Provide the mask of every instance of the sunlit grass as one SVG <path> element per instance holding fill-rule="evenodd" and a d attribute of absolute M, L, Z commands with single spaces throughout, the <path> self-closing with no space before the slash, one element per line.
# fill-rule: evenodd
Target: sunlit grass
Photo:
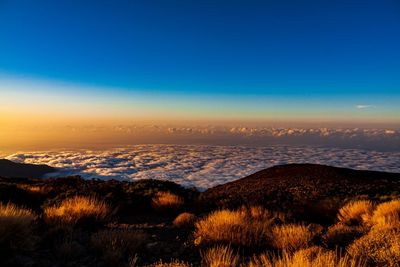
<path fill-rule="evenodd" d="M 364 267 L 365 263 L 360 260 L 351 258 L 347 255 L 340 256 L 340 254 L 324 249 L 320 247 L 309 247 L 311 248 L 299 250 L 293 254 L 285 251 L 280 256 L 272 255 L 267 253 L 256 256 L 245 266 L 250 267 Z"/>
<path fill-rule="evenodd" d="M 208 245 L 217 244 L 230 244 L 249 247 L 254 246 L 266 245 L 270 242 L 271 234 L 271 217 L 267 217 L 266 213 L 270 215 L 272 214 L 265 211 L 263 216 L 259 216 L 259 213 L 254 214 L 253 218 L 251 211 L 242 209 L 233 211 L 229 210 L 221 210 L 212 212 L 204 218 L 198 221 L 195 225 L 196 228 L 195 233 L 196 244 Z"/>
<path fill-rule="evenodd" d="M 302 225 L 290 224 L 285 225 L 281 225 L 273 227 L 272 234 L 273 232 L 273 240 L 272 242 L 274 247 L 278 249 L 290 251 L 294 251 L 309 246 L 314 236 L 314 235 L 306 226 Z"/>
<path fill-rule="evenodd" d="M 393 200 L 391 201 L 382 203 L 377 206 L 370 220 L 370 223 L 375 227 L 400 227 L 400 200 Z"/>
<path fill-rule="evenodd" d="M 369 263 L 373 265 L 386 266 L 397 266 L 400 262 L 400 229 L 388 228 L 376 228 L 378 229 L 373 229 L 367 234 L 356 240 L 348 247 L 348 251 L 351 256 L 365 258 Z"/>
<path fill-rule="evenodd" d="M 151 265 L 147 266 L 148 267 L 191 267 L 192 265 L 182 261 L 177 260 L 173 260 L 169 262 L 166 262 L 160 261 Z M 132 266 L 131 266 L 129 267 L 134 267 Z"/>
<path fill-rule="evenodd" d="M 338 214 L 338 218 L 341 223 L 346 224 L 352 225 L 356 224 L 360 225 L 361 224 L 365 221 L 371 216 L 374 209 L 374 206 L 372 202 L 367 200 L 358 200 L 360 201 L 355 201 L 348 203 L 339 210 Z"/>
<path fill-rule="evenodd" d="M 110 207 L 105 202 L 94 197 L 77 196 L 70 198 L 66 199 L 60 203 L 60 205 L 44 208 L 44 217 L 47 223 L 55 223 L 65 225 L 73 225 L 85 223 L 100 223 L 106 220 L 110 212 Z"/>
<path fill-rule="evenodd" d="M 32 224 L 36 217 L 36 216 L 31 210 L 19 207 L 11 203 L 5 204 L 0 204 L 0 248 L 9 249 L 19 249 L 23 250 L 30 249 L 32 244 Z"/>
<path fill-rule="evenodd" d="M 181 197 L 172 193 L 168 192 L 158 192 L 154 198 L 152 200 L 152 206 L 157 212 L 164 213 L 176 212 L 182 207 L 184 203 L 184 199 Z"/>
<path fill-rule="evenodd" d="M 237 253 L 235 253 L 231 247 L 227 246 L 218 246 L 210 248 L 202 252 L 202 266 L 209 267 L 234 267 L 239 265 L 240 259 Z"/>
<path fill-rule="evenodd" d="M 328 228 L 328 229 L 323 237 L 323 240 L 326 245 L 333 248 L 337 246 L 342 247 L 346 246 L 364 234 L 369 231 L 369 227 L 365 226 L 357 226 L 359 225 L 351 226 L 340 223 L 338 223 Z"/>
<path fill-rule="evenodd" d="M 185 212 L 180 214 L 174 219 L 173 224 L 176 227 L 192 227 L 195 223 L 197 219 L 197 216 L 191 213 Z"/>

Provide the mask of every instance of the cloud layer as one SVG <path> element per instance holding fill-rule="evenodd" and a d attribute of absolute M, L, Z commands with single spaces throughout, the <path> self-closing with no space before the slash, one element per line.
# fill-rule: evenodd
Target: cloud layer
<path fill-rule="evenodd" d="M 343 149 L 308 147 L 285 146 L 280 145 L 264 147 L 228 146 L 184 145 L 139 145 L 100 151 L 83 150 L 67 151 L 51 151 L 9 154 L 8 159 L 18 162 L 47 164 L 62 169 L 55 176 L 73 175 L 77 174 L 87 178 L 134 180 L 148 178 L 170 180 L 186 186 L 193 186 L 203 189 L 238 179 L 265 168 L 280 164 L 293 163 L 315 163 L 360 169 L 400 172 L 400 152 L 381 152 L 353 149 Z"/>

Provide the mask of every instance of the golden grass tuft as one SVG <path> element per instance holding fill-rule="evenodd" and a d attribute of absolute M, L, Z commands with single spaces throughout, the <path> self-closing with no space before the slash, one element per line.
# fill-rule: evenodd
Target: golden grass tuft
<path fill-rule="evenodd" d="M 94 197 L 77 196 L 69 198 L 62 201 L 60 205 L 56 206 L 48 207 L 44 209 L 44 218 L 47 223 L 65 225 L 89 224 L 98 223 L 102 223 L 107 219 L 110 212 L 110 207 L 105 202 Z"/>
<path fill-rule="evenodd" d="M 136 254 L 138 249 L 146 243 L 147 237 L 143 232 L 137 231 L 131 231 L 123 229 L 115 229 L 111 230 L 103 230 L 96 233 L 91 236 L 91 244 L 92 248 L 98 252 L 101 256 L 104 261 L 110 266 L 114 266 L 121 262 L 125 257 L 131 257 Z"/>
<path fill-rule="evenodd" d="M 247 267 L 362 267 L 366 266 L 365 263 L 359 260 L 350 258 L 347 254 L 342 257 L 338 256 L 338 254 L 320 247 L 315 246 L 305 249 L 299 250 L 293 254 L 285 251 L 280 256 L 276 256 L 265 253 L 255 257 L 247 264 Z"/>
<path fill-rule="evenodd" d="M 400 200 L 393 200 L 391 201 L 382 203 L 377 206 L 370 220 L 370 223 L 375 227 L 400 227 Z"/>
<path fill-rule="evenodd" d="M 238 210 L 244 215 L 256 221 L 268 221 L 272 219 L 276 219 L 281 222 L 284 222 L 286 219 L 286 215 L 282 213 L 276 212 L 272 212 L 269 210 L 261 206 L 253 206 L 247 207 L 243 206 Z"/>
<path fill-rule="evenodd" d="M 176 227 L 192 227 L 195 223 L 197 219 L 197 216 L 191 213 L 185 212 L 180 214 L 174 219 L 173 224 Z"/>
<path fill-rule="evenodd" d="M 339 223 L 329 227 L 327 231 L 323 237 L 323 240 L 326 245 L 333 248 L 338 246 L 341 247 L 345 247 L 356 239 L 360 237 L 367 232 L 368 232 L 369 228 L 370 227 L 362 226 L 350 226 L 345 224 Z"/>
<path fill-rule="evenodd" d="M 164 213 L 164 214 L 172 212 L 176 212 L 182 207 L 184 203 L 184 199 L 181 197 L 172 193 L 168 192 L 158 192 L 154 198 L 152 200 L 152 205 L 153 209 L 157 211 L 157 212 Z"/>
<path fill-rule="evenodd" d="M 348 203 L 340 209 L 337 216 L 340 222 L 344 224 L 353 225 L 361 225 L 365 221 L 371 216 L 374 209 L 374 205 L 371 201 L 365 200 L 360 200 L 358 201 L 353 201 Z"/>
<path fill-rule="evenodd" d="M 290 224 L 285 225 L 281 225 L 273 227 L 272 231 L 273 239 L 272 243 L 275 248 L 288 251 L 294 251 L 303 248 L 307 247 L 311 242 L 314 237 L 314 235 L 306 226 L 302 225 Z"/>
<path fill-rule="evenodd" d="M 269 242 L 271 230 L 271 218 L 263 217 L 260 221 L 259 217 L 255 218 L 251 216 L 251 212 L 242 209 L 234 211 L 224 210 L 214 211 L 204 218 L 198 221 L 195 225 L 196 230 L 194 234 L 195 240 L 195 244 L 200 245 L 226 244 L 230 244 L 249 247 L 264 245 Z"/>
<path fill-rule="evenodd" d="M 32 211 L 28 209 L 21 208 L 12 203 L 4 204 L 0 203 L 0 248 L 9 249 L 14 249 L 27 250 L 31 249 L 33 244 L 32 229 L 32 224 L 36 217 Z"/>
<path fill-rule="evenodd" d="M 348 247 L 348 252 L 351 256 L 355 257 L 364 258 L 372 265 L 387 266 L 397 266 L 400 262 L 400 230 L 392 228 L 380 228 L 372 230 L 367 234 L 356 240 Z"/>
<path fill-rule="evenodd" d="M 44 195 L 48 192 L 48 188 L 46 186 L 42 185 L 36 185 L 26 184 L 17 185 L 19 186 L 17 187 L 20 188 L 30 193 L 40 195 Z"/>
<path fill-rule="evenodd" d="M 151 265 L 147 266 L 150 267 L 189 267 L 193 266 L 185 262 L 177 260 L 173 260 L 170 262 L 165 263 L 167 262 L 160 261 Z"/>
<path fill-rule="evenodd" d="M 239 265 L 240 259 L 238 254 L 234 252 L 230 246 L 217 246 L 215 247 L 209 248 L 202 252 L 202 266 L 209 267 L 234 267 Z"/>

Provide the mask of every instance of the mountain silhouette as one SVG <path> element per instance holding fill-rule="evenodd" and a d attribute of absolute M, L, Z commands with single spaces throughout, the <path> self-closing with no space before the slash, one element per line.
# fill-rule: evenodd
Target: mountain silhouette
<path fill-rule="evenodd" d="M 47 165 L 39 165 L 19 163 L 4 159 L 0 159 L 0 177 L 21 177 L 40 178 L 44 176 L 44 175 L 48 173 L 54 172 L 57 170 L 56 169 Z"/>

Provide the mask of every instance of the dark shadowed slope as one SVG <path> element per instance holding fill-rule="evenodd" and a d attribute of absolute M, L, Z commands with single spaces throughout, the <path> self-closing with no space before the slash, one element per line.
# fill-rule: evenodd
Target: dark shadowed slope
<path fill-rule="evenodd" d="M 207 205 L 211 208 L 219 208 L 224 207 L 233 208 L 243 205 L 263 205 L 270 209 L 304 214 L 317 209 L 327 210 L 322 212 L 328 213 L 330 208 L 335 209 L 337 205 L 341 206 L 344 201 L 354 198 L 360 198 L 368 196 L 370 198 L 378 198 L 384 196 L 395 196 L 400 194 L 400 173 L 392 173 L 369 171 L 363 171 L 312 164 L 291 164 L 287 165 L 277 166 L 263 170 L 244 178 L 225 184 L 217 186 L 206 191 L 201 196 L 201 202 Z"/>
<path fill-rule="evenodd" d="M 48 173 L 56 171 L 56 169 L 52 167 L 45 165 L 41 165 L 27 164 L 17 163 L 4 159 L 0 159 L 0 177 L 26 177 L 39 178 Z"/>

